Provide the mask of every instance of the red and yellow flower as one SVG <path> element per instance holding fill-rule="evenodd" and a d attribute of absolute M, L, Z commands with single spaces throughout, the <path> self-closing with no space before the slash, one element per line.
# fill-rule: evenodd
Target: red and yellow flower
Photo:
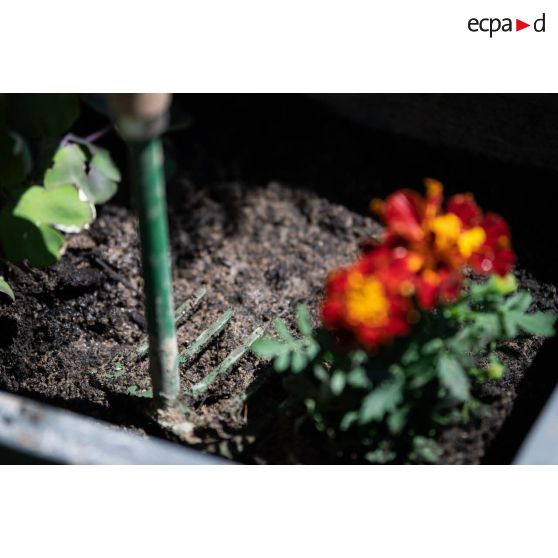
<path fill-rule="evenodd" d="M 471 194 L 461 194 L 450 197 L 444 211 L 442 207 L 443 197 L 442 183 L 432 179 L 426 179 L 426 198 L 411 190 L 400 190 L 391 195 L 384 201 L 374 201 L 372 207 L 381 216 L 386 228 L 384 244 L 388 246 L 403 246 L 418 259 L 416 287 L 419 304 L 424 308 L 432 308 L 437 302 L 448 302 L 455 298 L 460 291 L 463 267 L 467 265 L 480 275 L 497 274 L 502 276 L 508 273 L 515 262 L 515 256 L 511 248 L 509 228 L 501 217 L 493 213 L 483 214 Z"/>
<path fill-rule="evenodd" d="M 355 340 L 369 351 L 407 334 L 419 315 L 417 307 L 428 310 L 456 299 L 461 291 L 464 267 L 469 266 L 479 274 L 505 276 L 515 263 L 515 256 L 511 248 L 509 229 L 504 220 L 494 213 L 483 213 L 469 193 L 452 196 L 443 209 L 443 188 L 440 182 L 427 178 L 425 198 L 412 190 L 399 190 L 383 201 L 374 201 L 371 206 L 381 217 L 385 225 L 385 232 L 381 243 L 369 246 L 354 264 L 331 272 L 327 282 L 325 299 L 322 308 L 322 319 L 325 327 L 350 340 Z"/>
<path fill-rule="evenodd" d="M 408 253 L 404 250 L 393 250 L 386 247 L 381 247 L 365 255 L 351 266 L 338 269 L 330 274 L 326 287 L 326 296 L 322 309 L 322 319 L 325 327 L 349 338 L 353 335 L 361 345 L 370 350 L 387 343 L 396 337 L 405 335 L 409 332 L 415 313 L 409 295 L 414 292 L 413 273 L 409 265 Z"/>

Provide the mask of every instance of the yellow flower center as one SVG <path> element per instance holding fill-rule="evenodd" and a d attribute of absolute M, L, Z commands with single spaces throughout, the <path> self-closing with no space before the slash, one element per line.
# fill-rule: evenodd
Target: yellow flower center
<path fill-rule="evenodd" d="M 433 218 L 430 227 L 435 236 L 436 247 L 442 251 L 452 247 L 458 239 L 461 233 L 461 220 L 455 214 L 450 213 Z"/>
<path fill-rule="evenodd" d="M 461 234 L 458 239 L 458 247 L 461 255 L 467 258 L 481 246 L 486 241 L 486 235 L 483 228 L 477 226 L 470 229 Z"/>
<path fill-rule="evenodd" d="M 365 324 L 371 327 L 380 327 L 384 325 L 388 322 L 390 304 L 386 296 L 384 288 L 381 282 L 374 276 L 365 277 L 360 272 L 352 272 L 348 278 L 348 287 L 346 297 L 347 320 L 352 324 Z"/>

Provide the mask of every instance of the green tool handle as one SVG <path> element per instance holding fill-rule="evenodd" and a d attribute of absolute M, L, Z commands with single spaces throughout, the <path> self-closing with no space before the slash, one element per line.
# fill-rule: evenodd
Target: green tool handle
<path fill-rule="evenodd" d="M 171 99 L 170 94 L 109 94 L 108 98 L 118 130 L 130 146 L 130 165 L 139 219 L 147 323 L 148 327 L 150 370 L 155 401 L 161 407 L 170 406 L 180 392 L 176 333 L 175 329 L 166 199 L 164 175 L 164 158 L 159 134 L 164 131 L 167 121 L 167 114 Z"/>
<path fill-rule="evenodd" d="M 161 143 L 157 137 L 146 141 L 130 142 L 131 166 L 139 220 L 147 323 L 148 327 L 150 370 L 155 400 L 162 406 L 167 406 L 175 400 L 180 392 L 178 362 L 178 353 L 174 317 L 174 310 L 168 232 L 166 199 L 163 166 L 163 153 Z"/>

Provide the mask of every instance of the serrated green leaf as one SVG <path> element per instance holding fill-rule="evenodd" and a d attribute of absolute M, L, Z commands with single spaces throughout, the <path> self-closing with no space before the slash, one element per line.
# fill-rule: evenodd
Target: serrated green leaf
<path fill-rule="evenodd" d="M 302 335 L 307 336 L 311 336 L 313 331 L 312 325 L 309 312 L 307 307 L 303 305 L 299 305 L 297 308 L 297 325 L 299 330 Z"/>
<path fill-rule="evenodd" d="M 532 314 L 523 314 L 519 313 L 514 317 L 517 324 L 525 333 L 547 337 L 551 337 L 555 332 L 553 327 L 556 321 L 557 316 L 552 313 L 537 312 Z"/>
<path fill-rule="evenodd" d="M 0 292 L 5 294 L 10 297 L 14 302 L 15 300 L 15 296 L 13 291 L 9 284 L 6 282 L 3 276 L 0 276 Z"/>
<path fill-rule="evenodd" d="M 402 390 L 402 383 L 398 380 L 389 380 L 384 382 L 374 389 L 363 399 L 360 411 L 359 421 L 362 425 L 374 421 L 378 421 L 382 419 L 386 413 L 393 411 L 402 400 L 403 395 Z"/>
<path fill-rule="evenodd" d="M 251 350 L 260 358 L 269 360 L 284 350 L 284 347 L 282 343 L 275 339 L 266 337 L 267 338 L 261 338 L 255 341 L 251 346 Z"/>
<path fill-rule="evenodd" d="M 437 371 L 441 384 L 446 387 L 454 398 L 460 401 L 466 401 L 470 396 L 470 383 L 465 371 L 458 360 L 453 356 L 449 354 L 441 354 L 438 360 Z"/>

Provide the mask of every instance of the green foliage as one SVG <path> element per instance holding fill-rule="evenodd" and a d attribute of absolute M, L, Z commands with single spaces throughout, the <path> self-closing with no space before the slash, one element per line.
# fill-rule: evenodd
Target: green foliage
<path fill-rule="evenodd" d="M 64 233 L 76 233 L 87 227 L 95 218 L 95 204 L 104 203 L 115 194 L 121 174 L 106 150 L 95 145 L 89 140 L 70 135 L 62 138 L 79 116 L 79 96 L 72 94 L 1 94 L 0 100 L 0 187 L 4 206 L 0 209 L 0 241 L 5 257 L 17 263 L 26 260 L 33 266 L 44 267 L 59 261 L 65 247 Z"/>
<path fill-rule="evenodd" d="M 436 312 L 423 314 L 419 325 L 410 335 L 373 356 L 358 349 L 346 350 L 326 331 L 312 328 L 305 308 L 299 308 L 297 323 L 300 336 L 293 336 L 282 321 L 274 322 L 278 338 L 262 338 L 252 348 L 260 357 L 273 360 L 275 370 L 283 374 L 285 386 L 293 398 L 304 403 L 306 423 L 324 436 L 324 446 L 329 447 L 333 455 L 372 463 L 405 462 L 435 463 L 441 457 L 441 450 L 436 443 L 436 434 L 445 426 L 469 420 L 471 413 L 480 412 L 482 405 L 474 399 L 474 386 L 481 382 L 500 379 L 506 369 L 497 355 L 502 343 L 519 335 L 552 336 L 556 315 L 549 313 L 527 313 L 533 301 L 528 292 L 519 291 L 512 275 L 504 279 L 494 277 L 482 283 L 472 283 L 459 301 Z"/>
<path fill-rule="evenodd" d="M 82 192 L 92 205 L 105 203 L 116 193 L 117 185 L 121 178 L 120 173 L 107 151 L 83 141 L 82 146 L 76 143 L 61 146 L 55 154 L 52 167 L 47 170 L 44 177 L 44 186 L 49 189 L 66 184 L 73 184 Z"/>
<path fill-rule="evenodd" d="M 33 266 L 44 267 L 56 262 L 60 258 L 64 244 L 64 236 L 58 231 L 77 232 L 93 220 L 94 215 L 89 204 L 81 200 L 75 186 L 68 184 L 50 190 L 40 186 L 32 186 L 22 191 L 15 201 L 5 206 L 0 213 L 0 239 L 5 255 L 12 261 L 17 263 L 27 259 Z"/>
<path fill-rule="evenodd" d="M 13 302 L 15 300 L 15 296 L 13 291 L 10 286 L 5 280 L 2 275 L 1 277 L 0 275 L 0 293 L 2 293 L 6 295 L 12 299 Z"/>
<path fill-rule="evenodd" d="M 297 324 L 301 337 L 297 338 L 292 336 L 284 322 L 278 318 L 274 322 L 274 327 L 280 339 L 268 338 L 261 338 L 254 343 L 251 348 L 262 359 L 273 359 L 276 371 L 290 370 L 294 374 L 300 374 L 318 354 L 320 347 L 318 341 L 313 338 L 313 330 L 307 310 L 304 306 L 299 306 L 297 310 Z"/>

